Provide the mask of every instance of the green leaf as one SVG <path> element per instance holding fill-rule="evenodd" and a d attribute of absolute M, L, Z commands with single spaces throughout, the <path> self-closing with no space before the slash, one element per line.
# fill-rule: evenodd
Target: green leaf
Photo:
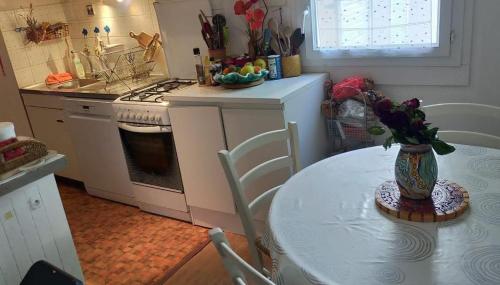
<path fill-rule="evenodd" d="M 391 136 L 387 138 L 384 143 L 383 146 L 386 150 L 391 147 L 394 137 L 392 136 Z"/>
<path fill-rule="evenodd" d="M 455 147 L 452 146 L 438 139 L 435 139 L 431 142 L 432 146 L 432 147 L 437 154 L 441 155 L 445 155 L 451 153 L 455 151 Z"/>
<path fill-rule="evenodd" d="M 367 129 L 367 130 L 369 134 L 376 135 L 381 135 L 385 133 L 385 129 L 383 127 L 377 126 L 373 126 Z"/>
<path fill-rule="evenodd" d="M 427 136 L 432 139 L 433 138 L 435 138 L 439 128 L 435 127 L 436 128 L 429 129 L 424 131 L 426 136 Z"/>
<path fill-rule="evenodd" d="M 426 117 L 424 112 L 423 111 L 419 109 L 415 109 L 415 116 L 419 117 L 420 119 L 425 120 L 425 116 Z"/>
<path fill-rule="evenodd" d="M 410 143 L 416 145 L 421 143 L 415 138 L 413 137 L 405 137 L 406 140 Z"/>

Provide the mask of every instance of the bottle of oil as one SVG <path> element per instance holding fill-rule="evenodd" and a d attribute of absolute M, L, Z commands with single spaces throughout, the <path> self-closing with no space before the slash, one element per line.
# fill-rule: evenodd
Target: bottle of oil
<path fill-rule="evenodd" d="M 206 83 L 206 81 L 204 73 L 204 68 L 199 48 L 194 48 L 193 50 L 195 65 L 197 77 L 197 82 L 198 80 L 199 85 L 205 85 Z"/>

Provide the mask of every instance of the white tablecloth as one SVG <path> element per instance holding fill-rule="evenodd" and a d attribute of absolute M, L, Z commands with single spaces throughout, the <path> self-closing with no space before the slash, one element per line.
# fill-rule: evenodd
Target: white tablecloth
<path fill-rule="evenodd" d="M 284 184 L 273 200 L 269 216 L 270 246 L 273 263 L 273 279 L 278 284 L 419 284 L 500 284 L 500 150 L 458 145 L 457 150 L 448 156 L 437 156 L 439 168 L 438 177 L 460 184 L 470 192 L 470 208 L 459 219 L 438 223 L 418 223 L 399 220 L 379 211 L 375 206 L 374 197 L 375 188 L 385 181 L 393 179 L 394 164 L 399 147 L 394 146 L 388 152 L 379 146 L 338 155 L 319 162 L 303 170 Z"/>

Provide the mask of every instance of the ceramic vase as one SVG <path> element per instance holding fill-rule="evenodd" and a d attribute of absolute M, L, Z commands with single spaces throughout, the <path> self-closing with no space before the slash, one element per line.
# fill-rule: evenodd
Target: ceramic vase
<path fill-rule="evenodd" d="M 401 196 L 411 199 L 425 199 L 430 197 L 434 188 L 437 179 L 438 171 L 437 163 L 431 145 L 424 144 L 420 145 L 402 145 L 398 154 L 395 165 L 395 177 Z"/>

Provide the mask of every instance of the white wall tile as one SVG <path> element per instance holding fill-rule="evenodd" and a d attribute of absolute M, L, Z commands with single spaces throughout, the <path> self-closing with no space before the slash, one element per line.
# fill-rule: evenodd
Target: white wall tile
<path fill-rule="evenodd" d="M 0 30 L 3 31 L 11 31 L 15 30 L 17 24 L 16 21 L 16 16 L 13 10 L 9 10 L 11 11 L 4 11 L 0 12 Z"/>
<path fill-rule="evenodd" d="M 16 49 L 10 50 L 8 51 L 11 62 L 14 70 L 19 69 L 30 67 L 30 62 L 29 62 L 25 48 L 19 48 L 21 49 Z"/>
<path fill-rule="evenodd" d="M 25 87 L 31 85 L 33 85 L 35 82 L 32 73 L 31 67 L 29 67 L 27 68 L 14 70 L 15 76 L 18 83 L 19 87 Z"/>
<path fill-rule="evenodd" d="M 26 48 L 26 51 L 30 65 L 33 66 L 41 64 L 47 61 L 46 55 L 42 46 L 34 45 L 30 45 L 30 46 Z"/>

